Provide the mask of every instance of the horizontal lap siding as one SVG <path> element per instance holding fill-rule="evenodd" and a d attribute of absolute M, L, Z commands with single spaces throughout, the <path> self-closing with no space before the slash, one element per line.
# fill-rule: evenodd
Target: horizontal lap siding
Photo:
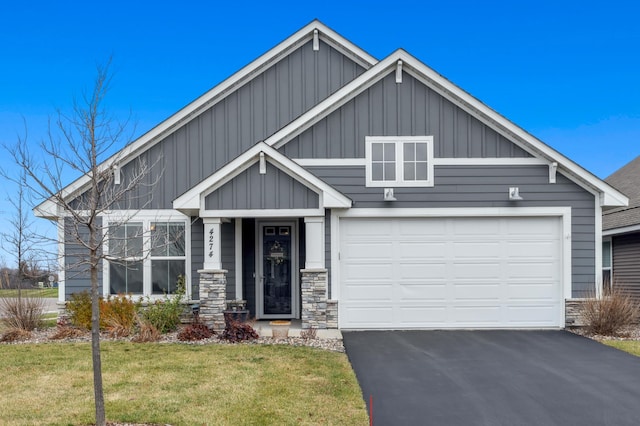
<path fill-rule="evenodd" d="M 258 142 L 265 139 L 321 101 L 341 87 L 361 74 L 364 69 L 328 45 L 321 43 L 320 50 L 316 52 L 308 42 L 230 94 L 207 110 L 200 113 L 186 124 L 176 129 L 162 141 L 146 152 L 140 155 L 151 168 L 151 172 L 144 179 L 146 186 L 141 186 L 122 203 L 123 208 L 142 208 L 163 209 L 172 208 L 172 201 Z M 124 185 L 137 162 L 133 160 L 122 168 Z"/>
<path fill-rule="evenodd" d="M 595 272 L 595 216 L 594 197 L 561 174 L 557 173 L 557 184 L 548 184 L 548 168 L 544 166 L 494 166 L 486 167 L 444 166 L 434 167 L 435 183 L 433 188 L 395 188 L 395 203 L 383 202 L 382 188 L 365 188 L 365 167 L 308 167 L 309 170 L 353 200 L 353 208 L 443 208 L 486 207 L 533 207 L 566 206 L 572 208 L 572 263 L 573 297 L 581 297 L 593 288 Z M 518 186 L 523 200 L 515 204 L 507 199 L 509 186 Z"/>
<path fill-rule="evenodd" d="M 364 148 L 366 136 L 434 135 L 434 154 L 435 158 L 522 157 L 531 156 L 519 147 L 414 78 L 406 74 L 401 84 L 396 84 L 394 74 L 391 74 L 362 93 L 282 147 L 281 151 L 291 158 L 361 158 L 365 156 Z"/>
<path fill-rule="evenodd" d="M 614 286 L 630 294 L 635 298 L 640 300 L 640 233 L 618 236 L 614 236 L 612 240 L 613 246 L 613 280 Z"/>

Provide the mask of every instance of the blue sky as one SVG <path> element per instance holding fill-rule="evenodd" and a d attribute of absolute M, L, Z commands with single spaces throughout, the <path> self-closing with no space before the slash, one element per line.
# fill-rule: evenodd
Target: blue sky
<path fill-rule="evenodd" d="M 0 142 L 11 145 L 18 135 L 24 135 L 24 118 L 32 144 L 45 136 L 48 117 L 52 117 L 57 109 L 68 110 L 72 100 L 92 85 L 96 66 L 112 56 L 114 79 L 107 105 L 116 118 L 126 118 L 130 111 L 136 124 L 135 135 L 140 135 L 316 18 L 380 60 L 401 47 L 506 117 L 603 179 L 640 154 L 640 3 L 633 1 L 437 1 L 368 1 L 222 2 L 212 1 L 190 2 L 113 0 L 108 2 L 74 1 L 46 1 L 10 2 L 3 5 L 0 23 Z M 1 194 L 0 216 L 11 211 Z M 10 197 L 12 188 L 3 185 Z"/>

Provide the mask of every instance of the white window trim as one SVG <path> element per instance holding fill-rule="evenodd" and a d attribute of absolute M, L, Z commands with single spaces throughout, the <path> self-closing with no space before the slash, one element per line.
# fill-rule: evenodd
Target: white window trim
<path fill-rule="evenodd" d="M 106 233 L 110 224 L 129 222 L 141 222 L 143 226 L 143 253 L 141 257 L 143 262 L 143 294 L 133 294 L 132 297 L 149 298 L 153 300 L 164 298 L 164 295 L 152 295 L 152 283 L 151 264 L 152 260 L 182 260 L 182 257 L 152 257 L 150 251 L 150 223 L 158 222 L 184 223 L 185 227 L 185 299 L 191 300 L 192 287 L 191 282 L 191 226 L 190 217 L 174 210 L 147 210 L 143 211 L 119 211 L 103 215 L 103 232 Z M 110 295 L 110 274 L 109 261 L 104 258 L 103 263 L 102 285 L 104 298 Z M 108 254 L 108 239 L 104 238 L 103 253 Z"/>
<path fill-rule="evenodd" d="M 434 186 L 434 178 L 433 174 L 434 170 L 433 153 L 433 136 L 367 136 L 365 139 L 365 147 L 366 187 L 430 187 Z M 372 145 L 375 143 L 395 143 L 396 147 L 396 156 L 395 160 L 396 166 L 396 179 L 392 181 L 388 180 L 382 181 L 374 181 L 372 178 Z M 427 180 L 413 181 L 404 181 L 404 154 L 403 143 L 427 143 Z"/>
<path fill-rule="evenodd" d="M 604 243 L 607 242 L 609 243 L 609 261 L 610 263 L 608 267 L 604 266 L 604 262 L 602 262 L 601 271 L 609 271 L 609 280 L 610 280 L 609 284 L 611 288 L 613 285 L 613 242 L 611 236 L 606 236 L 602 238 L 601 245 L 603 252 L 600 254 L 602 259 L 604 252 Z M 604 274 L 602 274 L 600 280 L 602 283 L 603 288 L 602 289 L 602 294 L 604 294 Z"/>

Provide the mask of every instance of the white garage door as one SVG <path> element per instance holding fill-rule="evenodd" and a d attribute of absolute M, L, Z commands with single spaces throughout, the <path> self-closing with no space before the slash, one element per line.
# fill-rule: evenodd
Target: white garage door
<path fill-rule="evenodd" d="M 340 281 L 339 324 L 341 328 L 368 328 L 397 329 L 420 328 L 533 328 L 561 326 L 562 293 L 561 282 L 561 219 L 553 217 L 511 217 L 507 218 L 408 218 L 384 219 L 340 218 Z"/>

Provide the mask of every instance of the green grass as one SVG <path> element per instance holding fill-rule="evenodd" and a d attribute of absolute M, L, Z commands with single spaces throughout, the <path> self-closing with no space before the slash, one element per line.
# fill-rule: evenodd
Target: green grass
<path fill-rule="evenodd" d="M 640 357 L 640 341 L 632 340 L 605 340 L 600 342 L 608 346 L 613 347 L 639 357 Z"/>
<path fill-rule="evenodd" d="M 58 298 L 58 288 L 45 288 L 43 289 L 22 289 L 22 296 L 28 297 L 51 298 Z M 18 289 L 0 289 L 0 298 L 5 297 L 18 297 Z"/>
<path fill-rule="evenodd" d="M 367 425 L 368 420 L 363 399 L 354 374 L 345 355 L 306 347 L 247 345 L 213 345 L 141 344 L 104 342 L 102 346 L 103 372 L 107 417 L 109 421 L 185 425 L 299 425 Z M 0 393 L 1 423 L 15 425 L 69 425 L 90 424 L 93 420 L 93 399 L 90 344 L 48 344 L 0 345 L 0 381 L 4 390 Z"/>

